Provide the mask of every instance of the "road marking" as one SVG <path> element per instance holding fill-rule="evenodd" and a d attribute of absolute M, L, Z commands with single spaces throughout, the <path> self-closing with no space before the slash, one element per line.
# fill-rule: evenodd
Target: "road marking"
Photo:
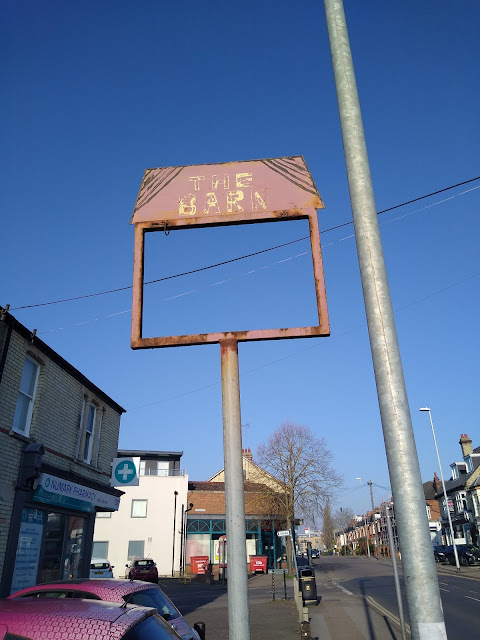
<path fill-rule="evenodd" d="M 353 593 L 342 586 L 338 584 L 335 585 L 345 593 L 349 595 L 353 595 Z"/>
<path fill-rule="evenodd" d="M 439 584 L 448 585 L 448 583 L 443 582 L 439 582 Z"/>
<path fill-rule="evenodd" d="M 480 599 L 474 598 L 470 596 L 464 596 L 464 597 L 475 600 L 476 601 L 480 602 Z"/>
<path fill-rule="evenodd" d="M 449 592 L 449 590 L 445 589 L 440 587 L 439 589 L 446 592 Z"/>

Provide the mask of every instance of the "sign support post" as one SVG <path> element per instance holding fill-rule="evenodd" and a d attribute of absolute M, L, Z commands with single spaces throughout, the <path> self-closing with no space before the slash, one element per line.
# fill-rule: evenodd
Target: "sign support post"
<path fill-rule="evenodd" d="M 222 400 L 223 414 L 224 460 L 226 516 L 226 532 L 228 543 L 228 570 L 227 577 L 229 636 L 230 640 L 250 640 L 250 626 L 248 596 L 248 579 L 246 567 L 246 542 L 244 486 L 242 455 L 238 349 L 238 342 L 232 339 L 220 342 L 221 352 Z"/>

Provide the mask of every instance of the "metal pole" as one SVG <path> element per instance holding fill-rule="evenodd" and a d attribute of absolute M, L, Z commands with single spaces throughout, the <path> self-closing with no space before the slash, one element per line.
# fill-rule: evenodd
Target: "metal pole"
<path fill-rule="evenodd" d="M 230 640 L 250 640 L 250 629 L 246 556 L 246 542 L 244 486 L 242 455 L 240 399 L 239 383 L 238 346 L 237 340 L 225 340 L 220 343 L 221 351 L 222 395 L 224 447 L 226 526 L 226 535 L 228 543 L 228 577 L 227 581 L 228 599 L 229 633 Z"/>
<path fill-rule="evenodd" d="M 457 571 L 460 572 L 460 567 L 457 548 L 455 542 L 455 538 L 454 533 L 448 501 L 447 494 L 445 486 L 444 478 L 437 443 L 431 412 L 430 408 L 421 408 L 420 411 L 427 411 L 429 415 L 432 431 L 435 446 L 441 479 L 444 497 L 444 502 L 450 528 L 450 531 L 455 559 Z"/>
<path fill-rule="evenodd" d="M 178 491 L 174 491 L 174 507 L 173 528 L 173 534 L 172 555 L 172 577 L 174 577 L 174 567 L 175 551 L 176 529 L 176 511 L 177 499 Z"/>
<path fill-rule="evenodd" d="M 399 616 L 402 636 L 402 640 L 406 640 L 406 636 L 405 623 L 402 598 L 400 588 L 395 546 L 391 521 L 392 513 L 392 506 L 386 506 L 386 517 L 389 542 L 391 552 L 394 577 L 397 600 L 399 611 Z"/>
<path fill-rule="evenodd" d="M 360 107 L 343 5 L 342 0 L 324 0 L 339 110 L 360 270 L 384 438 L 396 515 L 413 640 L 446 640 L 446 631 L 429 530 L 423 490 L 393 314 L 381 242 Z"/>

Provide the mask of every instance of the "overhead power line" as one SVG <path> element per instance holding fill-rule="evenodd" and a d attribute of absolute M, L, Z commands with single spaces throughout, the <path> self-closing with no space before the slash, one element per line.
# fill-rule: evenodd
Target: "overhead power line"
<path fill-rule="evenodd" d="M 222 266 L 268 252 L 308 239 L 309 235 L 300 238 L 268 248 L 217 263 L 192 270 L 171 275 L 145 282 L 145 285 L 148 285 L 180 277 L 197 273 Z M 132 289 L 131 285 L 108 290 L 46 302 L 14 307 L 10 309 L 11 311 L 57 304 L 95 297 Z M 480 176 L 452 185 L 393 206 L 378 212 L 377 215 L 382 214 L 450 190 L 479 180 Z M 322 235 L 340 228 L 347 226 L 352 225 L 354 221 L 349 221 L 321 231 Z"/>

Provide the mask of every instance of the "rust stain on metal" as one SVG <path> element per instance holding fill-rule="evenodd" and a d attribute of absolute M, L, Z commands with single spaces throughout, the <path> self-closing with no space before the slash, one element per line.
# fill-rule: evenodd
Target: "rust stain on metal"
<path fill-rule="evenodd" d="M 134 266 L 131 347 L 135 349 L 204 344 L 291 338 L 300 338 L 330 335 L 317 215 L 316 209 L 325 207 L 302 155 L 282 158 L 152 169 L 146 171 L 140 188 L 131 222 L 135 227 Z M 309 225 L 318 316 L 318 325 L 307 327 L 253 330 L 159 337 L 142 337 L 142 328 L 144 261 L 144 236 L 146 232 L 165 231 L 175 228 L 195 228 L 277 221 L 288 219 L 308 219 Z"/>

